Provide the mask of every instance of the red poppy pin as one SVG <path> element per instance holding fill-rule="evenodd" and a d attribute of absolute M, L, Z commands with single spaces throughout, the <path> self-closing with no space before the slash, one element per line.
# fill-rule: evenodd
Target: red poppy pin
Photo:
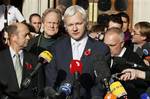
<path fill-rule="evenodd" d="M 84 55 L 87 56 L 91 55 L 91 49 L 88 49 L 84 51 Z"/>
<path fill-rule="evenodd" d="M 25 66 L 26 69 L 28 70 L 32 70 L 32 64 L 26 63 Z"/>

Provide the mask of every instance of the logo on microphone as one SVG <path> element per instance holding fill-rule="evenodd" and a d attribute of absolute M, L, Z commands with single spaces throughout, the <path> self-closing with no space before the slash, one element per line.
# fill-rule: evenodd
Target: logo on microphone
<path fill-rule="evenodd" d="M 53 57 L 52 54 L 48 51 L 42 51 L 44 52 L 40 53 L 39 57 L 41 57 L 45 59 L 45 63 L 49 62 L 48 63 L 52 60 Z"/>
<path fill-rule="evenodd" d="M 82 64 L 80 60 L 72 60 L 70 64 L 70 72 L 72 75 L 76 72 L 80 73 L 81 75 L 82 73 Z"/>

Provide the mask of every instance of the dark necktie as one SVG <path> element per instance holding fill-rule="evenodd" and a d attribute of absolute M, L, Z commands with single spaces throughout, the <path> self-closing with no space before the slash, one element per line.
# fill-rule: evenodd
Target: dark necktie
<path fill-rule="evenodd" d="M 8 25 L 8 21 L 7 18 L 8 20 L 7 16 L 8 10 L 7 11 L 7 6 L 5 6 L 4 18 L 5 20 L 4 24 L 4 28 Z"/>

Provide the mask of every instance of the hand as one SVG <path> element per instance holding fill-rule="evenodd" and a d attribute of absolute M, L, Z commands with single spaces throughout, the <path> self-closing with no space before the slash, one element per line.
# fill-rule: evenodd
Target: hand
<path fill-rule="evenodd" d="M 145 79 L 145 72 L 140 70 L 134 69 L 126 69 L 121 72 L 125 74 L 121 75 L 120 80 L 124 80 L 124 81 L 137 79 L 138 78 Z"/>

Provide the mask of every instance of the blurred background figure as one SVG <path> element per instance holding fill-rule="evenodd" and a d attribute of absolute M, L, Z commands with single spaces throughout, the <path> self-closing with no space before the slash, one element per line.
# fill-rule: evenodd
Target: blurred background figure
<path fill-rule="evenodd" d="M 5 26 L 9 25 L 18 21 L 21 22 L 25 21 L 25 20 L 22 14 L 21 13 L 15 6 L 11 5 L 10 4 L 10 0 L 3 0 L 3 4 L 1 5 L 0 6 L 0 17 L 1 15 L 0 20 L 0 24 L 1 22 L 0 26 L 0 30 L 1 32 L 4 27 Z"/>
<path fill-rule="evenodd" d="M 100 14 L 98 17 L 97 22 L 98 24 L 103 25 L 106 27 L 108 27 L 109 19 L 109 15 L 107 14 Z"/>
<path fill-rule="evenodd" d="M 131 34 L 132 34 L 132 42 L 134 45 L 134 50 L 133 48 L 134 52 L 135 52 L 142 58 L 143 58 L 145 62 L 149 67 L 150 63 L 148 61 L 147 63 L 147 59 L 146 61 L 144 56 L 145 52 L 144 50 L 145 48 L 144 47 L 150 48 L 150 43 L 149 45 L 150 41 L 150 23 L 145 21 L 141 21 L 143 22 L 139 22 L 134 25 L 133 30 Z M 148 52 L 149 54 L 149 51 Z"/>
<path fill-rule="evenodd" d="M 103 41 L 104 37 L 104 34 L 107 28 L 103 25 L 97 24 L 99 25 L 93 25 L 91 28 L 89 35 L 90 37 L 99 41 Z"/>
<path fill-rule="evenodd" d="M 62 16 L 62 20 L 64 17 L 63 16 L 66 9 L 66 6 L 62 4 L 60 4 L 56 6 L 56 10 L 57 9 L 61 12 Z"/>
<path fill-rule="evenodd" d="M 120 16 L 116 14 L 113 14 L 109 16 L 108 29 L 114 27 L 116 27 L 122 29 L 123 23 L 123 22 Z"/>
<path fill-rule="evenodd" d="M 2 5 L 0 5 L 0 50 L 4 49 L 5 47 L 5 41 L 4 34 L 5 36 L 4 32 L 4 28 L 5 28 L 9 25 L 13 23 L 20 22 L 25 22 L 25 20 L 23 16 L 19 10 L 14 6 L 10 4 L 10 0 L 2 0 Z"/>
<path fill-rule="evenodd" d="M 61 14 L 59 10 L 50 8 L 48 9 L 46 9 L 43 14 L 42 16 L 43 32 L 38 36 L 30 40 L 28 47 L 26 49 L 32 53 L 37 54 L 35 55 L 39 55 L 39 53 L 51 46 L 62 34 L 63 33 L 59 30 L 60 28 L 60 24 L 62 20 Z"/>
<path fill-rule="evenodd" d="M 130 46 L 128 47 L 132 46 L 133 47 L 131 43 L 131 37 L 130 26 L 130 22 L 129 24 L 130 20 L 128 14 L 124 12 L 121 12 L 117 14 L 121 17 L 121 18 L 123 22 L 122 31 L 124 32 L 125 36 L 125 46 Z"/>
<path fill-rule="evenodd" d="M 42 34 L 41 33 L 40 29 L 41 31 L 42 21 L 41 17 L 38 13 L 34 13 L 30 15 L 29 20 L 30 24 L 35 28 L 35 32 L 38 34 Z"/>

